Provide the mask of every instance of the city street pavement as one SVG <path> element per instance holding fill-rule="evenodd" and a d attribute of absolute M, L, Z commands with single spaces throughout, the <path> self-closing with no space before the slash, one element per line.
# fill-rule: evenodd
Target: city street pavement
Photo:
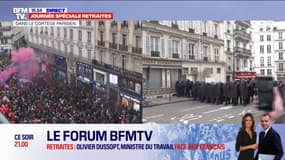
<path fill-rule="evenodd" d="M 186 101 L 184 97 L 184 99 L 180 99 L 180 101 L 176 100 L 176 103 L 163 103 L 152 107 L 148 107 L 144 108 L 143 113 L 143 123 L 183 123 L 187 124 L 194 123 L 236 123 L 240 124 L 243 113 L 249 112 L 253 114 L 255 118 L 256 123 L 259 123 L 259 117 L 263 112 L 258 110 L 251 105 L 247 105 L 246 107 L 238 105 L 239 106 L 225 105 L 219 105 L 204 103 L 197 101 L 193 101 L 190 99 Z"/>

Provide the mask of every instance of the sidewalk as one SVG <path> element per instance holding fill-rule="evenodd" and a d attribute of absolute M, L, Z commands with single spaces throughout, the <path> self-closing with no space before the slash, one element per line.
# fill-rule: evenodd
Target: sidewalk
<path fill-rule="evenodd" d="M 170 100 L 168 97 L 159 98 L 147 99 L 145 101 L 145 107 L 152 107 L 162 105 L 175 103 L 182 102 L 191 101 L 192 99 L 193 98 L 184 97 L 180 97 L 172 96 Z"/>

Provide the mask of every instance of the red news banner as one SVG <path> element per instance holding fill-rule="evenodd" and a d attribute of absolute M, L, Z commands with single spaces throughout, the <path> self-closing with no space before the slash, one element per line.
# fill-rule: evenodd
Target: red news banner
<path fill-rule="evenodd" d="M 72 12 L 60 13 L 56 12 L 50 13 L 40 13 L 36 12 L 38 13 L 29 13 L 29 20 L 112 20 L 113 18 L 113 13 L 111 12 Z"/>

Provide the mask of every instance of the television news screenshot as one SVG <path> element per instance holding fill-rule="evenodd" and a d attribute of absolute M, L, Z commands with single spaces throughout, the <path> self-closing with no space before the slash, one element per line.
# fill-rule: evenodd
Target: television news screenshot
<path fill-rule="evenodd" d="M 285 142 L 285 57 L 285 20 L 280 19 L 280 15 L 275 12 L 270 15 L 263 14 L 263 5 L 277 10 L 285 6 L 284 2 L 259 2 L 247 1 L 239 2 L 215 1 L 203 2 L 186 1 L 175 3 L 171 1 L 135 1 L 113 2 L 87 1 L 81 2 L 72 0 L 59 2 L 54 1 L 46 2 L 0 1 L 0 100 L 0 153 L 4 159 L 43 160 L 58 159 L 75 160 L 82 159 L 89 160 L 100 159 L 111 160 L 118 159 L 133 160 L 285 160 L 284 152 Z"/>

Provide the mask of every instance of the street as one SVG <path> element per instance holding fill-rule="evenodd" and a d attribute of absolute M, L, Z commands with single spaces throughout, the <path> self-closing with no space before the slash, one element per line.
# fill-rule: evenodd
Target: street
<path fill-rule="evenodd" d="M 253 114 L 255 118 L 256 123 L 259 123 L 259 117 L 263 112 L 258 110 L 251 105 L 246 106 L 246 107 L 238 105 L 239 106 L 225 105 L 218 105 L 203 103 L 196 101 L 192 101 L 191 100 L 184 102 L 180 102 L 144 108 L 143 113 L 143 123 L 179 123 L 179 122 L 187 124 L 188 123 L 241 123 L 242 113 L 245 112 L 249 112 Z"/>

